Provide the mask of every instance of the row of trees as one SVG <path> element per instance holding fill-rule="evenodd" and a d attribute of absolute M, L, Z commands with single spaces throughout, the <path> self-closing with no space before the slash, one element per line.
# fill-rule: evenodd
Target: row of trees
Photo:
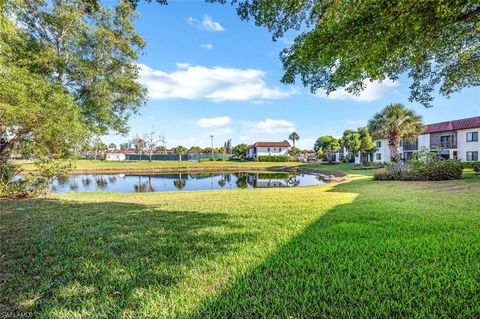
<path fill-rule="evenodd" d="M 109 152 L 117 150 L 126 151 L 132 151 L 138 154 L 148 154 L 150 162 L 153 154 L 167 154 L 166 144 L 166 140 L 163 135 L 159 135 L 154 132 L 144 133 L 143 136 L 137 135 L 127 142 L 119 144 L 118 146 L 114 143 L 107 144 L 103 143 L 99 137 L 95 137 L 81 149 L 85 152 L 91 152 L 96 154 L 96 158 L 100 153 Z M 183 155 L 186 154 L 232 154 L 238 158 L 244 158 L 248 147 L 247 144 L 239 144 L 234 147 L 232 145 L 232 141 L 230 140 L 225 141 L 223 146 L 218 148 L 207 147 L 203 148 L 199 146 L 192 146 L 189 148 L 179 145 L 170 150 L 175 154 Z"/>
<path fill-rule="evenodd" d="M 328 158 L 329 153 L 338 151 L 341 147 L 345 147 L 349 154 L 362 156 L 376 149 L 372 137 L 367 128 L 362 127 L 357 130 L 345 130 L 343 134 L 342 138 L 336 138 L 330 135 L 324 136 L 317 139 L 314 145 L 314 149 L 318 156 L 322 158 Z"/>
<path fill-rule="evenodd" d="M 402 139 L 409 141 L 415 141 L 424 129 L 424 125 L 422 121 L 422 117 L 418 115 L 411 109 L 407 108 L 401 104 L 395 103 L 387 106 L 381 111 L 375 114 L 369 122 L 367 127 L 363 127 L 356 130 L 345 130 L 341 139 L 329 135 L 318 138 L 314 146 L 314 150 L 322 157 L 328 157 L 329 153 L 338 151 L 342 146 L 351 154 L 359 155 L 361 158 L 366 154 L 370 153 L 376 149 L 372 139 L 387 139 L 392 162 L 400 162 L 399 144 Z"/>

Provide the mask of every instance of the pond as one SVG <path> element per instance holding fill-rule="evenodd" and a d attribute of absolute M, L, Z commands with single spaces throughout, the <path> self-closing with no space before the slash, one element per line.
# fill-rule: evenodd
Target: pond
<path fill-rule="evenodd" d="M 100 191 L 113 192 L 151 192 L 193 190 L 234 189 L 309 186 L 323 184 L 324 182 L 320 176 L 309 174 L 300 174 L 280 172 L 262 173 L 247 173 L 243 172 L 237 173 L 228 172 L 226 173 L 181 173 L 159 174 L 120 174 L 98 175 L 71 175 L 59 178 L 53 182 L 52 188 L 52 192 L 56 193 L 75 192 L 96 192 Z"/>

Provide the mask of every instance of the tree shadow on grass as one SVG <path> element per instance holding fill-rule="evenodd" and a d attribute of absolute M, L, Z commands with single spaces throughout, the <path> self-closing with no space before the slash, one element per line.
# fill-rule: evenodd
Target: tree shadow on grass
<path fill-rule="evenodd" d="M 431 193 L 409 198 L 396 190 L 395 184 L 380 184 L 368 181 L 354 181 L 332 187 L 332 192 L 359 192 L 353 203 L 336 206 L 279 249 L 259 266 L 242 276 L 226 290 L 200 306 L 190 318 L 378 318 L 401 317 L 480 317 L 479 289 L 480 251 L 479 216 L 471 216 L 476 208 L 465 202 L 456 218 L 442 218 L 442 214 L 448 215 L 448 211 L 429 204 L 417 206 L 419 198 L 429 201 L 438 200 L 438 195 Z M 386 187 L 381 196 L 372 192 L 379 186 Z"/>
<path fill-rule="evenodd" d="M 199 261 L 210 260 L 227 253 L 240 243 L 255 240 L 255 233 L 241 227 L 232 222 L 226 214 L 207 213 L 184 211 L 165 211 L 154 206 L 114 202 L 90 203 L 42 199 L 22 202 L 21 213 L 16 202 L 1 202 L 5 214 L 16 214 L 21 217 L 8 217 L 2 222 L 0 243 L 2 247 L 0 275 L 4 281 L 0 288 L 1 311 L 5 313 L 22 312 L 33 312 L 35 317 L 96 317 L 113 318 L 136 311 L 135 306 L 141 306 L 143 297 L 151 290 L 160 295 L 169 295 L 184 278 L 186 271 L 198 266 Z"/>

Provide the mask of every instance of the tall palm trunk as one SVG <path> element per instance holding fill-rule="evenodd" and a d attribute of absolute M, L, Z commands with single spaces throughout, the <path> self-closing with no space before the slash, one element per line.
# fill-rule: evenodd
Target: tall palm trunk
<path fill-rule="evenodd" d="M 388 140 L 388 145 L 390 150 L 391 160 L 391 161 L 396 163 L 400 163 L 400 159 L 401 159 L 399 150 L 400 142 L 401 137 L 399 132 L 396 132 L 390 136 Z"/>

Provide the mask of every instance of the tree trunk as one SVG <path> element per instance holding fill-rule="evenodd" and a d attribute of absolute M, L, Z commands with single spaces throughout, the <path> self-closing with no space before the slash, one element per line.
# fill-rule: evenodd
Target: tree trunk
<path fill-rule="evenodd" d="M 388 143 L 391 155 L 391 161 L 395 163 L 400 163 L 400 155 L 399 151 L 400 139 L 399 137 L 394 137 L 388 141 Z"/>
<path fill-rule="evenodd" d="M 0 164 L 6 164 L 12 153 L 11 148 L 7 142 L 5 140 L 1 139 L 0 142 Z"/>

